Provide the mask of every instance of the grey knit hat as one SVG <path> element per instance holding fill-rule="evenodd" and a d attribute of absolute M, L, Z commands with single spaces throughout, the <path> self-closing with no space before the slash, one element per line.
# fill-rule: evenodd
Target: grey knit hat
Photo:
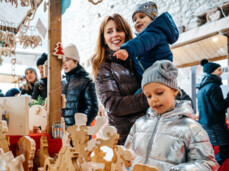
<path fill-rule="evenodd" d="M 142 4 L 137 5 L 137 7 L 136 7 L 132 16 L 132 18 L 133 20 L 133 16 L 136 14 L 134 13 L 141 12 L 145 14 L 151 18 L 153 20 L 155 20 L 158 15 L 158 13 L 157 4 L 155 2 L 149 1 L 150 2 L 146 2 Z"/>
<path fill-rule="evenodd" d="M 150 67 L 144 72 L 141 84 L 142 89 L 147 84 L 151 82 L 156 82 L 161 83 L 165 85 L 174 89 L 178 90 L 177 80 L 176 79 L 178 75 L 178 71 L 176 67 L 171 61 L 165 60 L 161 60 L 157 61 Z"/>

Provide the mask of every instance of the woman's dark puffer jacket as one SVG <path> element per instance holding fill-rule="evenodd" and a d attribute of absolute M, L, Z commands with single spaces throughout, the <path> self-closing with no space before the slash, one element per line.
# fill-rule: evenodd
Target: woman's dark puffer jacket
<path fill-rule="evenodd" d="M 46 100 L 47 94 L 47 78 L 42 78 L 41 80 L 36 82 L 34 86 L 34 89 L 32 95 L 32 99 L 36 99 L 37 100 L 40 95 L 44 101 L 45 98 Z"/>
<path fill-rule="evenodd" d="M 75 122 L 74 117 L 75 113 L 83 113 L 87 115 L 88 117 L 87 126 L 88 124 L 89 126 L 96 116 L 98 111 L 98 106 L 96 93 L 95 89 L 95 85 L 91 79 L 89 78 L 88 74 L 80 64 L 78 64 L 78 66 L 74 69 L 67 73 L 66 74 L 66 79 L 62 81 L 62 93 L 66 95 L 66 100 L 67 100 L 65 109 L 63 109 L 63 116 L 65 120 L 66 126 L 67 127 L 75 124 Z"/>
<path fill-rule="evenodd" d="M 149 106 L 148 105 L 147 100 L 143 93 L 140 93 L 136 95 L 133 94 L 140 88 L 140 83 L 134 74 L 131 70 L 129 61 L 124 61 L 118 60 L 112 56 L 114 52 L 106 50 L 106 59 L 104 63 L 99 67 L 98 74 L 96 78 L 96 87 L 99 98 L 104 106 L 108 114 L 109 120 L 109 124 L 117 128 L 117 130 L 120 136 L 118 144 L 123 145 L 127 137 L 132 126 L 139 117 L 145 115 L 146 110 Z"/>
<path fill-rule="evenodd" d="M 34 87 L 34 84 L 31 83 L 30 86 L 31 84 L 32 90 L 27 84 L 27 82 L 26 82 L 24 83 L 23 83 L 20 89 L 21 92 L 20 95 L 25 95 L 26 94 L 32 96 L 33 91 Z"/>

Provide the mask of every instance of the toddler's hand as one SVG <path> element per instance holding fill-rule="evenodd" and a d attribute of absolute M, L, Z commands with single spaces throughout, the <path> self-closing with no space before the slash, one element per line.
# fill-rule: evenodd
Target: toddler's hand
<path fill-rule="evenodd" d="M 127 50 L 123 49 L 122 49 L 118 51 L 113 54 L 113 56 L 116 56 L 118 60 L 119 59 L 124 60 L 125 61 L 128 57 L 129 55 Z"/>

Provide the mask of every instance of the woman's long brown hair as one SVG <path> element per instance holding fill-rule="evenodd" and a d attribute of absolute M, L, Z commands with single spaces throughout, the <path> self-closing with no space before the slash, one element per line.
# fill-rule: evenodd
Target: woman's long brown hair
<path fill-rule="evenodd" d="M 92 73 L 95 79 L 97 77 L 98 69 L 105 59 L 105 44 L 104 35 L 105 27 L 110 20 L 113 20 L 116 24 L 118 30 L 124 31 L 125 35 L 125 42 L 133 38 L 133 35 L 130 27 L 126 20 L 120 15 L 118 14 L 114 14 L 111 16 L 106 16 L 103 20 L 100 26 L 99 33 L 96 45 L 95 51 L 91 58 L 92 68 Z"/>

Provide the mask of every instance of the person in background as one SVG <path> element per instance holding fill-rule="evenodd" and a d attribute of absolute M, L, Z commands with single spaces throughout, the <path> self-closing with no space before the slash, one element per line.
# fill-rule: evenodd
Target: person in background
<path fill-rule="evenodd" d="M 0 97 L 4 97 L 5 96 L 1 89 L 0 90 Z"/>
<path fill-rule="evenodd" d="M 199 89 L 197 95 L 199 115 L 199 122 L 202 126 L 207 132 L 209 136 L 212 146 L 219 146 L 219 152 L 216 156 L 217 162 L 221 165 L 225 159 L 229 158 L 229 130 L 226 123 L 226 110 L 229 106 L 229 92 L 226 98 L 223 97 L 223 94 L 220 86 L 222 85 L 222 78 L 221 80 L 222 69 L 220 65 L 216 63 L 210 62 L 206 59 L 202 59 L 200 63 L 203 67 L 204 74 L 202 79 L 200 83 L 197 87 Z"/>
<path fill-rule="evenodd" d="M 122 60 L 131 59 L 134 61 L 136 72 L 141 80 L 143 72 L 155 62 L 158 60 L 168 60 L 173 61 L 173 55 L 170 49 L 169 45 L 174 43 L 178 40 L 179 34 L 178 30 L 175 23 L 173 19 L 167 11 L 159 16 L 158 15 L 158 11 L 156 3 L 149 1 L 150 2 L 145 2 L 137 6 L 132 14 L 132 18 L 134 23 L 134 27 L 138 35 L 133 39 L 128 41 L 120 47 L 120 50 L 113 54 L 118 57 L 117 58 Z"/>
<path fill-rule="evenodd" d="M 6 92 L 5 97 L 15 97 L 19 95 L 20 94 L 20 90 L 17 88 L 12 88 L 10 89 Z"/>
<path fill-rule="evenodd" d="M 93 72 L 93 75 L 96 81 L 96 88 L 99 99 L 103 105 L 108 115 L 109 124 L 115 127 L 120 136 L 118 144 L 123 145 L 129 132 L 131 127 L 137 119 L 141 116 L 145 115 L 145 112 L 148 107 L 147 101 L 142 92 L 136 95 L 133 95 L 139 87 L 140 89 L 140 82 L 136 76 L 134 70 L 131 60 L 126 61 L 120 60 L 113 56 L 115 51 L 119 50 L 120 46 L 133 37 L 131 30 L 129 25 L 123 17 L 118 14 L 114 14 L 104 18 L 100 26 L 99 34 L 95 51 L 91 59 Z"/>
<path fill-rule="evenodd" d="M 71 126 L 75 124 L 75 120 L 74 117 L 76 113 L 79 113 L 86 114 L 88 119 L 87 120 L 87 126 L 91 125 L 91 123 L 95 118 L 98 112 L 98 108 L 97 97 L 94 83 L 87 72 L 85 70 L 80 64 L 80 59 L 78 51 L 75 45 L 74 44 L 70 44 L 64 47 L 64 59 L 63 68 L 66 75 L 66 77 L 62 82 L 62 94 L 65 94 L 67 102 L 66 103 L 66 108 L 64 108 L 62 113 L 65 121 L 66 127 Z"/>
<path fill-rule="evenodd" d="M 44 101 L 45 100 L 47 96 L 47 76 L 44 75 L 44 70 L 43 66 L 46 61 L 47 61 L 47 57 L 48 57 L 46 53 L 44 53 L 37 59 L 37 63 L 36 63 L 40 73 L 41 77 L 40 81 L 37 81 L 34 86 L 34 89 L 32 95 L 32 99 L 33 99 L 37 100 L 40 95 Z"/>
<path fill-rule="evenodd" d="M 29 67 L 25 69 L 25 79 L 26 79 L 24 83 L 22 83 L 22 86 L 20 88 L 21 92 L 20 95 L 22 95 L 26 94 L 32 96 L 33 91 L 34 87 L 34 85 L 37 81 L 38 80 L 37 75 L 37 73 L 35 69 L 31 67 Z"/>
<path fill-rule="evenodd" d="M 132 164 L 132 166 L 138 163 L 145 164 L 156 167 L 161 171 L 179 171 L 183 170 L 208 171 L 206 170 L 216 171 L 219 167 L 214 157 L 214 152 L 209 140 L 209 138 L 206 132 L 196 120 L 191 106 L 184 101 L 176 101 L 175 98 L 179 91 L 177 81 L 178 70 L 173 63 L 167 60 L 160 60 L 156 62 L 144 72 L 141 86 L 148 101 L 150 107 L 146 115 L 140 118 L 136 121 L 129 134 L 125 146 L 127 149 L 131 149 L 135 152 L 136 157 Z"/>

